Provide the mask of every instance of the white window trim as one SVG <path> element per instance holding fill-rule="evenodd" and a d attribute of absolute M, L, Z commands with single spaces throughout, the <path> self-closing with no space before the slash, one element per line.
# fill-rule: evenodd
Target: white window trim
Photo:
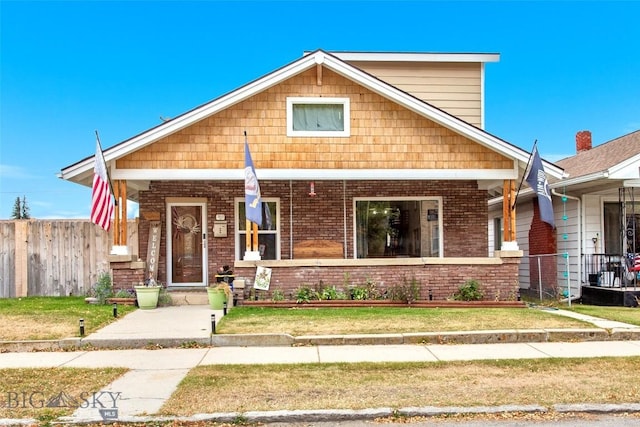
<path fill-rule="evenodd" d="M 287 136 L 290 137 L 350 137 L 350 98 L 336 98 L 314 97 L 288 97 L 286 101 L 286 106 L 287 112 L 286 116 Z M 344 122 L 344 131 L 293 131 L 293 104 L 343 104 Z"/>
<path fill-rule="evenodd" d="M 394 196 L 382 197 L 354 197 L 352 202 L 353 222 L 353 253 L 352 255 L 353 259 L 357 259 L 357 219 L 355 214 L 356 210 L 356 203 L 360 201 L 438 201 L 438 234 L 439 256 L 434 258 L 444 258 L 443 245 L 444 247 L 443 234 L 443 200 L 442 196 L 426 196 L 422 197 L 418 196 L 402 196 L 398 197 Z"/>
<path fill-rule="evenodd" d="M 281 254 L 280 209 L 280 198 L 272 197 L 261 198 L 262 202 L 276 202 L 276 230 L 259 230 L 259 234 L 276 234 L 276 260 L 281 260 Z M 239 204 L 245 202 L 245 197 L 238 197 L 234 199 L 234 214 L 236 226 L 234 232 L 235 247 L 234 252 L 234 257 L 237 257 L 238 253 L 243 254 L 246 243 L 244 238 L 240 238 L 240 231 L 239 223 L 240 225 L 239 212 Z M 236 261 L 242 261 L 242 256 L 240 259 L 236 258 Z"/>

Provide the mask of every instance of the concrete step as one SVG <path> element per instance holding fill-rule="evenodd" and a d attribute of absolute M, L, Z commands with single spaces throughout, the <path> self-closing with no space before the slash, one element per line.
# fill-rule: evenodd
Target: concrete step
<path fill-rule="evenodd" d="M 170 295 L 174 305 L 209 305 L 208 298 L 206 288 L 201 289 L 177 290 L 168 290 L 168 294 Z"/>

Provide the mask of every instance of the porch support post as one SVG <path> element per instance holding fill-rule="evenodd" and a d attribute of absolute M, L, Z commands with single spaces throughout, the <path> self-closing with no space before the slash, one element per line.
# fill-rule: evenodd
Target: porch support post
<path fill-rule="evenodd" d="M 123 255 L 128 255 L 127 238 L 127 201 L 126 180 L 115 180 L 113 183 L 114 199 L 115 197 L 116 205 L 114 210 L 113 229 L 113 241 L 112 254 Z"/>
<path fill-rule="evenodd" d="M 120 237 L 120 245 L 126 246 L 128 245 L 127 238 L 128 231 L 127 228 L 127 189 L 126 180 L 120 180 L 120 196 L 121 214 Z"/>
<path fill-rule="evenodd" d="M 120 203 L 119 197 L 120 193 L 119 187 L 120 181 L 115 179 L 112 183 L 113 185 L 113 196 L 115 200 L 114 214 L 113 223 L 113 246 L 120 246 Z"/>
<path fill-rule="evenodd" d="M 244 260 L 258 261 L 261 259 L 258 247 L 258 225 L 246 219 L 246 227 L 245 253 Z"/>
<path fill-rule="evenodd" d="M 254 223 L 252 223 L 253 228 L 252 232 L 253 238 L 252 236 L 253 241 L 252 248 L 253 251 L 258 251 L 258 224 Z"/>
<path fill-rule="evenodd" d="M 515 200 L 515 180 L 504 180 L 503 185 L 503 228 L 504 226 L 503 239 L 504 242 L 510 242 L 507 246 L 515 245 L 517 248 L 516 235 L 516 214 L 514 202 Z"/>

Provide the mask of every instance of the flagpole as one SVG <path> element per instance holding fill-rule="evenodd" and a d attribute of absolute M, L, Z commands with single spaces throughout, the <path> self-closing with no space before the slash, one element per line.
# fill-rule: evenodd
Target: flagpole
<path fill-rule="evenodd" d="M 106 160 L 105 163 L 105 169 L 107 176 L 107 178 L 111 192 L 114 198 L 114 203 L 116 207 L 118 204 L 118 199 L 115 195 L 108 167 L 106 167 Z M 97 141 L 101 153 L 104 161 L 104 159 L 103 150 L 101 144 L 99 135 L 97 130 L 95 130 Z"/>
<path fill-rule="evenodd" d="M 526 175 L 527 170 L 529 166 L 535 150 L 537 144 L 537 140 L 538 139 L 534 140 L 534 144 L 524 172 L 522 177 L 512 205 L 510 210 L 514 210 L 516 205 L 517 199 Z"/>

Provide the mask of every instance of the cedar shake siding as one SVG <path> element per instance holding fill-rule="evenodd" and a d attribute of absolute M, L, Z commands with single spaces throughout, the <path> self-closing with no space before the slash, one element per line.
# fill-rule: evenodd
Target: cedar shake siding
<path fill-rule="evenodd" d="M 316 70 L 310 70 L 154 143 L 117 160 L 117 169 L 240 169 L 244 168 L 243 133 L 247 131 L 253 159 L 260 178 L 259 169 L 508 169 L 513 168 L 513 161 L 495 152 L 398 105 L 330 71 L 323 71 L 323 86 L 316 86 Z M 286 98 L 303 96 L 348 97 L 351 103 L 351 137 L 286 137 Z"/>

